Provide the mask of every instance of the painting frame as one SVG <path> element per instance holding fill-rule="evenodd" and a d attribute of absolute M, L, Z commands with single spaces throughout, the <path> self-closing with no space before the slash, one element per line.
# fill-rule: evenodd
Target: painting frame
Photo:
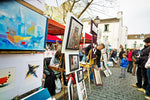
<path fill-rule="evenodd" d="M 19 15 L 14 18 L 15 19 L 17 19 L 11 22 L 11 17 L 13 16 L 15 16 L 11 13 L 8 12 L 12 12 L 11 11 L 7 9 L 2 9 L 2 12 L 4 12 L 9 14 L 9 17 L 6 16 L 2 14 L 1 13 L 0 17 L 6 17 L 11 23 L 6 22 L 8 23 L 6 24 L 7 23 L 0 25 L 4 27 L 3 29 L 4 29 L 2 34 L 0 34 L 1 37 L 0 40 L 4 40 L 6 42 L 0 41 L 1 46 L 0 51 L 36 51 L 45 51 L 46 47 L 46 40 L 48 25 L 48 18 L 43 15 L 40 13 L 26 6 L 19 2 L 12 0 L 13 1 L 6 2 L 4 1 L 2 2 L 3 6 L 1 4 L 0 8 L 1 8 L 3 7 L 5 3 L 10 4 L 11 4 L 10 6 L 14 11 L 14 6 L 16 6 L 17 7 L 15 11 L 17 16 L 17 13 L 20 11 Z M 27 23 L 26 19 L 28 19 L 27 16 L 28 13 L 30 16 L 31 12 L 32 14 L 31 20 L 32 19 L 36 18 L 35 19 L 34 21 L 32 20 L 28 21 Z M 7 26 L 13 22 L 18 24 L 12 24 L 7 30 L 5 27 L 9 27 Z M 42 22 L 43 21 L 40 26 L 40 22 L 38 22 L 38 20 L 40 17 Z M 8 47 L 7 44 L 8 44 L 12 45 Z M 13 27 L 17 27 L 15 28 L 13 30 Z M 19 7 L 19 11 L 17 10 Z"/>
<path fill-rule="evenodd" d="M 82 30 L 83 30 L 83 24 L 77 20 L 75 17 L 72 16 L 70 17 L 69 29 L 68 29 L 68 35 L 67 34 L 66 49 L 69 49 L 69 50 L 79 50 L 80 42 L 81 41 L 81 34 L 82 34 Z M 72 37 L 73 35 L 75 36 L 74 34 L 76 33 L 76 30 L 79 35 L 79 38 L 77 36 L 76 39 L 79 39 L 79 40 L 77 40 L 77 48 L 75 48 L 75 44 L 76 42 L 74 42 L 72 41 L 72 43 L 71 43 L 71 39 L 70 38 L 73 38 L 71 37 L 71 33 L 72 33 Z M 73 30 L 73 24 L 76 23 L 77 25 L 75 25 L 74 33 L 71 32 Z M 69 45 L 73 45 L 73 48 L 69 47 Z M 72 40 L 75 39 L 74 37 Z M 76 21 L 73 23 L 73 21 Z M 73 40 L 76 41 L 76 40 Z M 72 44 L 72 43 L 74 43 Z M 78 27 L 77 27 L 78 26 Z M 80 26 L 80 27 L 79 26 Z M 77 35 L 78 36 L 78 35 Z"/>
<path fill-rule="evenodd" d="M 69 66 L 70 72 L 74 71 L 79 69 L 79 58 L 78 54 L 69 54 Z M 74 56 L 78 59 L 76 59 L 77 61 L 76 60 L 77 68 L 72 68 L 72 63 L 75 61 L 72 61 L 72 59 Z"/>
<path fill-rule="evenodd" d="M 103 80 L 102 82 L 101 72 L 95 68 L 93 69 L 94 73 L 95 81 L 96 86 L 103 86 Z M 100 78 L 101 83 L 98 83 L 97 77 L 98 78 Z"/>
<path fill-rule="evenodd" d="M 72 76 L 69 80 L 68 85 L 68 92 L 69 100 L 73 100 L 74 96 L 74 89 L 72 80 Z"/>
<path fill-rule="evenodd" d="M 77 71 L 77 77 L 78 83 L 79 83 L 84 80 L 83 69 L 81 69 Z M 81 71 L 82 75 L 80 76 L 82 76 L 81 80 L 79 76 L 81 75 L 79 75 Z"/>

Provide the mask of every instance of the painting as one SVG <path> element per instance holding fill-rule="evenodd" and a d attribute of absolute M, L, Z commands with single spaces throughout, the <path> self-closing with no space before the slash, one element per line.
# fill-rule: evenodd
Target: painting
<path fill-rule="evenodd" d="M 24 6 L 13 0 L 9 0 L 11 1 L 5 1 L 1 2 L 0 9 L 1 9 L 0 12 L 0 50 L 38 50 L 44 50 L 46 46 L 47 25 L 48 19 L 44 16 Z"/>
<path fill-rule="evenodd" d="M 66 45 L 66 49 L 75 50 L 79 50 L 81 36 L 83 27 L 83 23 L 82 25 L 78 20 L 77 21 L 75 17 L 71 16 L 70 21 L 68 33 Z"/>
<path fill-rule="evenodd" d="M 106 70 L 104 70 L 104 73 L 106 77 L 109 77 L 110 76 L 108 71 Z"/>
<path fill-rule="evenodd" d="M 99 86 L 103 85 L 103 84 L 100 71 L 95 68 L 94 67 L 94 71 L 95 83 L 98 87 Z"/>
<path fill-rule="evenodd" d="M 0 92 L 7 90 L 8 90 L 14 87 L 15 81 L 16 68 L 15 67 L 12 67 L 8 68 L 4 68 L 0 69 Z"/>
<path fill-rule="evenodd" d="M 83 96 L 83 100 L 86 100 L 87 96 L 86 98 L 86 91 L 84 90 L 82 94 Z"/>
<path fill-rule="evenodd" d="M 91 46 L 92 52 L 92 57 L 90 58 L 96 58 L 97 45 L 97 35 L 94 34 L 92 37 L 92 42 Z"/>
<path fill-rule="evenodd" d="M 72 78 L 70 78 L 68 84 L 68 92 L 69 100 L 73 100 L 74 97 L 73 86 Z"/>
<path fill-rule="evenodd" d="M 82 82 L 79 83 L 79 85 L 82 92 L 85 88 L 83 79 Z"/>
<path fill-rule="evenodd" d="M 79 70 L 79 58 L 78 54 L 70 54 L 69 57 L 70 68 L 70 72 L 73 71 L 77 70 L 78 68 Z"/>
<path fill-rule="evenodd" d="M 77 70 L 77 74 L 78 82 L 80 82 L 84 79 L 83 74 L 83 70 L 82 69 L 78 71 Z"/>

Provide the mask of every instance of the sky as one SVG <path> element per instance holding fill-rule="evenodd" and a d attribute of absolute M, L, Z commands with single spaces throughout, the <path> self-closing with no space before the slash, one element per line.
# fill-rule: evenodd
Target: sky
<path fill-rule="evenodd" d="M 128 27 L 128 34 L 139 34 L 143 33 L 146 34 L 150 33 L 150 0 L 119 0 L 120 4 L 120 10 L 123 11 L 123 25 Z"/>

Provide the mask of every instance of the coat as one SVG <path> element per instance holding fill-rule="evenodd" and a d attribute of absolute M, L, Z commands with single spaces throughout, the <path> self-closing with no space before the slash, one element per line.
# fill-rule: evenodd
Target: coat
<path fill-rule="evenodd" d="M 132 57 L 131 59 L 132 55 L 132 51 L 130 51 L 128 55 L 128 61 L 132 61 Z"/>
<path fill-rule="evenodd" d="M 126 68 L 127 68 L 127 67 L 129 63 L 128 58 L 123 58 L 120 64 L 121 67 Z"/>

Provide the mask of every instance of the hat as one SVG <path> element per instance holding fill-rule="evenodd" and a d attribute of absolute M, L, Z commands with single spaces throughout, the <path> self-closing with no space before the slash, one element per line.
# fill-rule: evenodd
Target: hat
<path fill-rule="evenodd" d="M 144 43 L 150 43 L 150 37 L 148 37 L 142 41 L 146 42 Z"/>

